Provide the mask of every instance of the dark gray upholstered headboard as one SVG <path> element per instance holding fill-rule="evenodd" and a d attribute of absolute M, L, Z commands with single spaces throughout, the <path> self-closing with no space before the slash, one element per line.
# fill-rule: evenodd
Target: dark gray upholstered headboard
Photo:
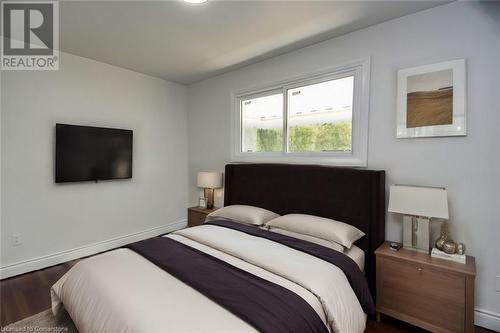
<path fill-rule="evenodd" d="M 372 293 L 375 296 L 375 259 L 374 250 L 385 240 L 385 172 L 372 170 L 309 165 L 277 164 L 228 164 L 225 168 L 224 205 L 244 204 L 261 207 L 275 212 L 281 215 L 293 213 L 309 214 L 329 218 L 348 223 L 363 231 L 366 235 L 354 244 L 365 251 L 365 270 Z"/>

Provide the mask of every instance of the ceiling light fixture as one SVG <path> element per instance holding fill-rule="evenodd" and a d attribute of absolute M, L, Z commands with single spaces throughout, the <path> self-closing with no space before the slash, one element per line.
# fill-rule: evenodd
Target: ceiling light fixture
<path fill-rule="evenodd" d="M 205 3 L 209 0 L 182 0 L 188 3 L 195 4 L 200 4 Z"/>

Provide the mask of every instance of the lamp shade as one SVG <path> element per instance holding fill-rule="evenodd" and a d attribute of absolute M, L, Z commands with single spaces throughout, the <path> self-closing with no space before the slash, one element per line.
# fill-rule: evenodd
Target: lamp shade
<path fill-rule="evenodd" d="M 410 215 L 448 219 L 449 217 L 447 197 L 447 192 L 445 188 L 425 187 L 413 186 L 395 185 L 391 185 L 390 191 L 388 212 L 400 213 Z"/>
<path fill-rule="evenodd" d="M 201 188 L 220 188 L 222 185 L 222 174 L 217 172 L 199 172 L 197 176 L 197 186 Z"/>

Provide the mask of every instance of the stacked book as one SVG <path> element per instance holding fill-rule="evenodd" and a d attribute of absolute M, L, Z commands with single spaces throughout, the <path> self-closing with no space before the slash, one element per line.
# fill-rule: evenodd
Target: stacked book
<path fill-rule="evenodd" d="M 466 263 L 466 256 L 465 254 L 459 255 L 461 254 L 449 254 L 439 250 L 440 249 L 434 248 L 433 248 L 431 252 L 431 257 L 433 257 L 458 262 L 464 264 Z"/>

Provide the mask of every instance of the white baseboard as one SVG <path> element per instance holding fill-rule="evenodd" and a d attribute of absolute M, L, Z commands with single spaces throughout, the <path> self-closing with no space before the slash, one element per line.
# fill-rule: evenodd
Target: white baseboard
<path fill-rule="evenodd" d="M 127 244 L 163 234 L 186 227 L 187 221 L 188 220 L 184 219 L 161 226 L 114 238 L 68 250 L 28 260 L 15 263 L 0 267 L 0 279 L 2 279 L 29 272 L 41 269 L 83 257 L 84 257 L 123 246 Z"/>
<path fill-rule="evenodd" d="M 475 325 L 478 326 L 486 328 L 497 332 L 500 332 L 500 314 L 492 312 L 487 310 L 475 308 Z"/>

